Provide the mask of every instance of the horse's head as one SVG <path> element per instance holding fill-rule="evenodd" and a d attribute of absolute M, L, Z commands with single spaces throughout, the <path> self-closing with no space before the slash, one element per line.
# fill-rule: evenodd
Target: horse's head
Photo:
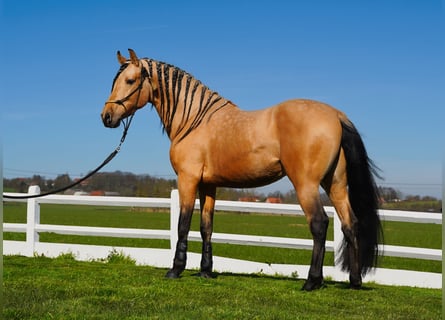
<path fill-rule="evenodd" d="M 111 94 L 104 107 L 101 114 L 102 120 L 106 127 L 114 128 L 118 127 L 121 121 L 127 117 L 135 113 L 137 109 L 142 108 L 149 100 L 153 88 L 150 81 L 147 69 L 144 66 L 142 60 L 139 60 L 135 53 L 132 49 L 128 49 L 131 57 L 128 61 L 118 50 L 117 57 L 121 66 L 113 81 L 112 90 Z"/>

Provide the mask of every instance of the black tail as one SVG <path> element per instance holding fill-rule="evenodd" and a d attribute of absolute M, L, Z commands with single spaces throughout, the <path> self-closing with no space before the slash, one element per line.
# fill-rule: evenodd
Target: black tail
<path fill-rule="evenodd" d="M 368 157 L 364 144 L 355 126 L 350 121 L 341 122 L 343 130 L 341 144 L 345 154 L 349 197 L 350 203 L 353 211 L 358 221 L 358 227 L 357 234 L 362 275 L 365 275 L 372 268 L 377 265 L 378 251 L 378 243 L 383 241 L 383 234 L 380 219 L 378 213 L 379 195 L 374 176 L 379 177 L 378 169 Z M 346 241 L 343 243 L 341 257 L 343 270 L 349 270 L 349 259 Z"/>

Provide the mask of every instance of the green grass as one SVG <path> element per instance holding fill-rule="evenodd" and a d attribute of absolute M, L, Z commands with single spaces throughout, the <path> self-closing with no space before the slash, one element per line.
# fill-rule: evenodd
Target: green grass
<path fill-rule="evenodd" d="M 66 206 L 60 205 L 41 205 L 41 223 L 48 224 L 95 226 L 159 229 L 169 229 L 170 217 L 168 212 L 135 208 L 103 207 L 75 205 Z M 224 213 L 218 212 L 215 216 L 214 231 L 218 232 L 285 237 L 298 238 L 311 238 L 305 218 L 300 216 Z M 219 244 L 215 243 L 213 251 L 215 255 L 270 263 L 301 264 L 309 264 L 311 254 L 310 250 L 298 250 L 275 248 Z M 442 232 L 441 225 L 392 222 L 383 222 L 385 238 L 385 244 L 432 248 L 440 250 L 442 246 L 441 237 Z M 46 242 L 71 243 L 138 247 L 169 248 L 169 240 L 130 239 L 60 235 L 52 233 L 42 233 L 39 241 Z M 379 266 L 386 268 L 416 270 L 442 273 L 441 261 L 387 257 L 382 257 Z M 8 203 L 4 204 L 4 222 L 26 223 L 26 205 L 19 203 Z M 3 237 L 7 240 L 25 240 L 25 234 L 5 233 Z M 188 249 L 193 252 L 200 252 L 201 246 L 200 242 L 191 242 Z M 192 230 L 199 231 L 199 214 L 195 214 L 192 223 Z M 324 265 L 333 265 L 333 252 L 327 252 Z M 333 240 L 332 221 L 328 230 L 328 240 Z"/>
<path fill-rule="evenodd" d="M 304 281 L 287 278 L 252 275 L 218 274 L 215 279 L 204 279 L 193 276 L 194 271 L 186 271 L 181 279 L 169 280 L 164 278 L 165 270 L 144 266 L 136 266 L 124 258 L 115 259 L 111 257 L 104 262 L 77 262 L 68 254 L 55 259 L 42 257 L 28 258 L 8 255 L 4 259 L 4 319 L 189 319 L 405 319 L 441 319 L 441 290 L 386 286 L 366 284 L 363 290 L 358 291 L 347 289 L 345 283 L 327 282 L 326 287 L 314 292 L 304 292 L 300 290 Z"/>
<path fill-rule="evenodd" d="M 399 202 L 387 202 L 382 205 L 382 209 L 395 210 L 415 211 L 434 212 L 441 212 L 442 206 L 442 201 L 438 200 L 421 200 L 417 201 L 411 200 L 407 200 Z"/>
<path fill-rule="evenodd" d="M 163 278 L 166 270 L 143 266 L 136 266 L 133 260 L 114 250 L 102 261 L 84 262 L 74 261 L 72 254 L 65 254 L 55 259 L 40 257 L 29 258 L 14 256 L 4 256 L 4 319 L 345 319 L 441 319 L 441 290 L 376 285 L 366 283 L 364 290 L 356 291 L 346 289 L 347 284 L 327 281 L 326 287 L 321 290 L 309 293 L 300 291 L 304 280 L 253 275 L 217 274 L 215 279 L 203 279 L 192 276 L 196 271 L 185 271 L 182 278 L 172 281 Z M 138 208 L 123 208 L 80 206 L 41 205 L 41 223 L 72 225 L 165 229 L 169 229 L 169 216 L 167 212 L 146 210 Z M 215 219 L 215 232 L 311 238 L 304 217 L 251 214 L 217 213 Z M 309 264 L 311 251 L 234 245 L 214 244 L 214 254 L 263 262 Z M 384 222 L 386 244 L 441 248 L 441 225 Z M 42 233 L 39 241 L 127 246 L 169 248 L 169 240 L 129 239 L 59 235 L 51 233 Z M 441 272 L 441 261 L 434 261 L 384 257 L 380 267 Z M 17 203 L 4 203 L 4 222 L 26 223 L 26 205 Z M 24 234 L 6 233 L 4 239 L 25 240 Z M 199 215 L 195 214 L 191 229 L 199 231 Z M 200 252 L 201 244 L 193 241 L 190 245 L 190 251 Z M 327 253 L 325 265 L 333 264 L 333 253 Z M 332 222 L 327 239 L 332 240 Z"/>

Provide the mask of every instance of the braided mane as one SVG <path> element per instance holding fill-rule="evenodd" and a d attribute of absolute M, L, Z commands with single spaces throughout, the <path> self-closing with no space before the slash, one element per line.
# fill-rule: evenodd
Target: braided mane
<path fill-rule="evenodd" d="M 142 59 L 148 63 L 148 72 L 151 78 L 156 74 L 160 100 L 160 106 L 157 106 L 158 110 L 163 126 L 163 130 L 170 135 L 175 116 L 181 116 L 179 127 L 174 134 L 179 137 L 179 141 L 183 139 L 192 131 L 199 126 L 206 117 L 209 118 L 214 113 L 225 106 L 232 103 L 219 95 L 218 93 L 211 90 L 200 81 L 187 72 L 177 67 L 167 63 L 153 60 L 148 58 Z M 183 91 L 185 97 L 180 102 L 180 96 Z"/>

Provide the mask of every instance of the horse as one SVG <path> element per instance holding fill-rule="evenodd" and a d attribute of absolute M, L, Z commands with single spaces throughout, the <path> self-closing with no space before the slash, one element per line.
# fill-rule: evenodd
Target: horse
<path fill-rule="evenodd" d="M 326 237 L 329 220 L 322 205 L 319 187 L 323 188 L 330 199 L 341 222 L 344 239 L 341 247 L 339 263 L 343 271 L 349 272 L 349 286 L 354 289 L 361 289 L 363 276 L 376 267 L 379 254 L 378 245 L 382 235 L 381 223 L 378 213 L 378 191 L 375 180 L 379 173 L 377 168 L 368 155 L 360 135 L 354 125 L 343 112 L 321 102 L 305 99 L 290 100 L 262 110 L 244 111 L 206 86 L 186 71 L 167 63 L 147 58 L 139 59 L 133 49 L 129 49 L 129 60 L 117 51 L 117 57 L 120 67 L 113 81 L 111 93 L 102 110 L 101 117 L 104 127 L 115 128 L 125 119 L 149 103 L 156 109 L 162 123 L 163 130 L 171 140 L 170 153 L 171 164 L 177 176 L 180 204 L 180 216 L 178 224 L 178 239 L 172 267 L 166 274 L 166 278 L 178 278 L 186 267 L 188 236 L 197 192 L 200 200 L 200 232 L 202 239 L 202 252 L 199 275 L 206 278 L 213 277 L 212 234 L 216 187 L 244 188 L 264 186 L 287 176 L 295 189 L 313 238 L 313 247 L 310 268 L 302 289 L 309 291 L 318 289 L 325 285 L 323 277 L 323 265 Z"/>

